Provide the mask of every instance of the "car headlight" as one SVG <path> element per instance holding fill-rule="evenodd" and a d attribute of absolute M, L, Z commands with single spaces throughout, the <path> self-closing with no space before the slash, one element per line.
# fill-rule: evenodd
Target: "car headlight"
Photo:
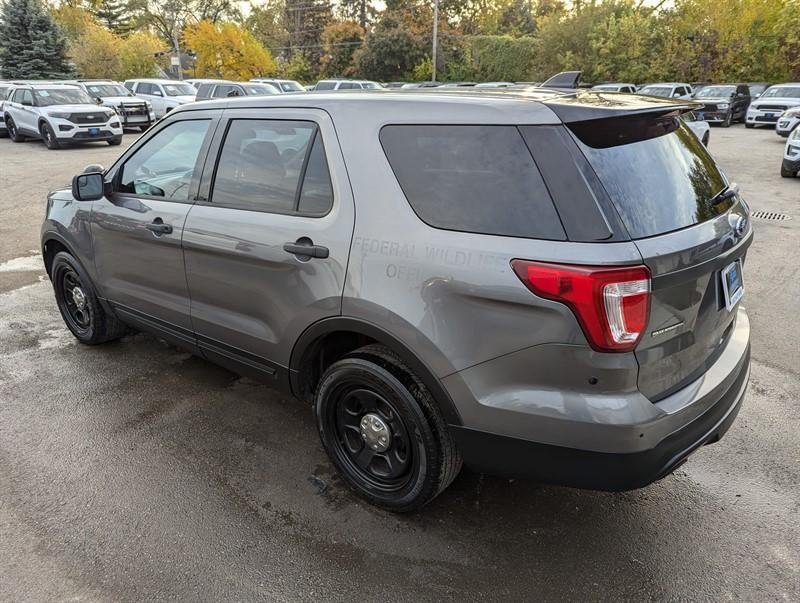
<path fill-rule="evenodd" d="M 793 141 L 800 141 L 800 127 L 796 127 L 798 128 L 795 128 L 791 134 L 790 133 L 789 139 Z"/>
<path fill-rule="evenodd" d="M 718 106 L 719 109 L 726 110 L 730 107 L 729 103 L 720 103 Z"/>
<path fill-rule="evenodd" d="M 55 112 L 53 113 L 49 113 L 50 118 L 65 119 L 69 119 L 70 115 L 70 113 Z"/>

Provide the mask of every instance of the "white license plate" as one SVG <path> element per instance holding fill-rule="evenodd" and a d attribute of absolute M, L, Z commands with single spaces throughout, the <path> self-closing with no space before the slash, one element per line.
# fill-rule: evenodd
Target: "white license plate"
<path fill-rule="evenodd" d="M 744 292 L 741 262 L 737 260 L 726 267 L 721 271 L 722 285 L 726 307 L 729 312 L 742 297 Z"/>

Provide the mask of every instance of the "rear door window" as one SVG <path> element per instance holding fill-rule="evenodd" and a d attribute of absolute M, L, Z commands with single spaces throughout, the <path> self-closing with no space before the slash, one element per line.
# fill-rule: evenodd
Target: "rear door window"
<path fill-rule="evenodd" d="M 213 98 L 223 98 L 230 97 L 241 96 L 238 86 L 230 85 L 218 85 L 213 93 Z"/>
<path fill-rule="evenodd" d="M 336 84 L 335 82 L 327 81 L 323 81 L 318 83 L 315 87 L 316 90 L 330 90 L 334 89 Z"/>
<path fill-rule="evenodd" d="M 517 127 L 498 125 L 389 125 L 381 129 L 380 140 L 388 160 L 411 207 L 424 222 L 435 228 L 495 235 L 564 240 L 565 233 L 542 177 Z"/>
<path fill-rule="evenodd" d="M 726 188 L 727 182 L 703 144 L 676 117 L 629 116 L 593 122 L 572 123 L 569 127 L 584 154 L 615 206 L 632 239 L 643 238 L 678 230 L 710 219 L 726 211 L 733 204 L 732 199 L 714 207 L 708 202 Z"/>
<path fill-rule="evenodd" d="M 231 121 L 220 153 L 213 184 L 210 202 L 241 209 L 279 213 L 298 213 L 313 215 L 325 213 L 330 209 L 333 197 L 324 149 L 316 124 L 304 121 L 256 120 L 238 119 Z"/>
<path fill-rule="evenodd" d="M 206 83 L 200 85 L 197 90 L 197 98 L 210 98 L 211 96 L 210 92 L 213 84 Z"/>

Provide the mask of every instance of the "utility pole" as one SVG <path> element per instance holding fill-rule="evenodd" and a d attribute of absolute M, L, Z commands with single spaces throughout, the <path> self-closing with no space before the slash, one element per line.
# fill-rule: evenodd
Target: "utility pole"
<path fill-rule="evenodd" d="M 181 65 L 180 52 L 178 34 L 178 21 L 176 17 L 173 29 L 173 40 L 175 55 L 173 58 L 172 63 L 176 68 L 178 77 L 179 80 L 183 80 L 183 75 Z"/>
<path fill-rule="evenodd" d="M 432 82 L 436 82 L 437 47 L 438 45 L 438 22 L 439 0 L 434 0 L 434 15 L 433 26 L 432 49 Z"/>

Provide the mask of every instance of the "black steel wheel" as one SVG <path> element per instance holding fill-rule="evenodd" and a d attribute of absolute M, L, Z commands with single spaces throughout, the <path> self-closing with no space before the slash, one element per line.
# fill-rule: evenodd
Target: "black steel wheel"
<path fill-rule="evenodd" d="M 388 349 L 379 345 L 369 345 L 330 365 L 321 378 L 315 396 L 315 408 L 321 440 L 331 460 L 349 487 L 357 494 L 375 505 L 395 512 L 409 512 L 418 509 L 443 491 L 456 476 L 461 466 L 461 459 L 435 402 L 421 381 Z"/>
<path fill-rule="evenodd" d="M 92 283 L 80 265 L 73 256 L 66 252 L 60 252 L 55 255 L 49 270 L 58 308 L 66 325 L 76 338 L 83 343 L 93 345 L 119 338 L 126 332 L 126 327 L 112 314 L 106 311 L 100 303 Z"/>
<path fill-rule="evenodd" d="M 40 127 L 40 133 L 43 140 L 47 148 L 52 150 L 59 149 L 60 145 L 50 125 L 46 123 L 42 123 Z"/>
<path fill-rule="evenodd" d="M 7 129 L 10 139 L 14 142 L 25 142 L 25 137 L 20 134 L 14 121 L 10 116 L 6 120 L 6 125 Z"/>
<path fill-rule="evenodd" d="M 379 392 L 372 388 L 366 387 L 357 379 L 339 385 L 331 394 L 335 399 L 331 401 L 330 407 L 337 452 L 348 466 L 349 471 L 356 473 L 360 479 L 370 483 L 373 488 L 388 492 L 399 490 L 408 482 L 419 461 L 409 436 L 409 432 L 397 408 Z"/>

